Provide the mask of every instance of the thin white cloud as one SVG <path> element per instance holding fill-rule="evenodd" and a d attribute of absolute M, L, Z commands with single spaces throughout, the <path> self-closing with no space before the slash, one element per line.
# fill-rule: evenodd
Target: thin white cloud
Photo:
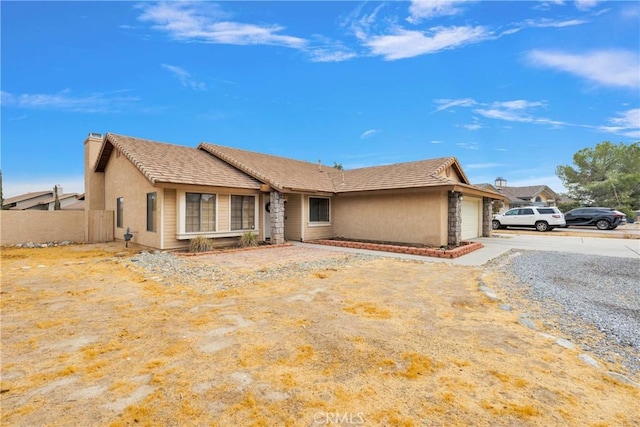
<path fill-rule="evenodd" d="M 478 143 L 472 142 L 471 143 L 465 142 L 459 142 L 461 143 L 456 143 L 455 145 L 464 149 L 473 150 L 479 150 L 479 146 Z"/>
<path fill-rule="evenodd" d="M 589 22 L 588 20 L 582 19 L 557 20 L 545 18 L 540 19 L 530 19 L 525 21 L 522 25 L 522 27 L 543 28 L 562 28 L 579 25 L 585 24 Z"/>
<path fill-rule="evenodd" d="M 601 131 L 627 136 L 636 139 L 640 139 L 640 107 L 619 113 L 617 117 L 608 118 L 609 125 L 599 127 Z"/>
<path fill-rule="evenodd" d="M 483 126 L 477 123 L 472 123 L 474 124 L 466 124 L 461 126 L 465 128 L 467 128 L 466 129 L 474 131 L 482 128 Z"/>
<path fill-rule="evenodd" d="M 230 21 L 228 19 L 229 15 L 223 12 L 218 6 L 205 2 L 194 3 L 190 2 L 160 2 L 149 4 L 144 3 L 138 6 L 142 11 L 138 20 L 151 23 L 153 29 L 167 33 L 171 37 L 180 41 L 240 45 L 274 45 L 300 49 L 306 48 L 307 40 L 298 37 L 281 34 L 285 27 L 278 25 L 259 25 Z"/>
<path fill-rule="evenodd" d="M 546 103 L 538 101 L 533 102 L 524 100 L 512 100 L 514 101 L 497 102 L 493 102 L 485 108 L 478 108 L 474 110 L 475 113 L 481 115 L 486 118 L 514 122 L 529 123 L 554 126 L 562 126 L 568 124 L 563 122 L 546 118 L 538 117 L 534 116 L 530 111 L 540 107 L 546 106 Z"/>
<path fill-rule="evenodd" d="M 550 68 L 569 73 L 602 85 L 610 86 L 636 88 L 640 87 L 640 57 L 637 52 L 618 50 L 603 50 L 593 51 L 581 54 L 575 54 L 557 51 L 534 50 L 527 54 L 527 58 L 533 65 Z"/>
<path fill-rule="evenodd" d="M 409 10 L 410 15 L 407 19 L 407 21 L 415 24 L 420 22 L 424 19 L 434 18 L 440 16 L 447 16 L 456 15 L 462 12 L 464 10 L 459 6 L 468 1 L 464 0 L 412 0 Z"/>
<path fill-rule="evenodd" d="M 599 0 L 575 0 L 575 6 L 580 10 L 588 10 L 596 6 L 599 2 Z"/>
<path fill-rule="evenodd" d="M 429 142 L 432 144 L 442 144 L 443 142 L 444 141 L 437 140 L 433 140 Z"/>
<path fill-rule="evenodd" d="M 512 100 L 514 101 L 496 102 L 492 104 L 497 107 L 501 107 L 512 110 L 521 110 L 543 106 L 546 104 L 538 101 L 534 102 L 523 100 Z"/>
<path fill-rule="evenodd" d="M 421 31 L 411 31 L 398 27 L 393 29 L 391 34 L 368 37 L 364 42 L 374 55 L 383 56 L 385 60 L 395 60 L 429 54 L 433 54 L 445 50 L 453 49 L 480 42 L 493 36 L 484 26 L 461 26 L 459 27 L 434 27 L 425 32 Z"/>
<path fill-rule="evenodd" d="M 14 107 L 28 109 L 40 109 L 57 110 L 88 113 L 96 113 L 117 112 L 138 102 L 140 98 L 120 96 L 109 93 L 96 93 L 85 95 L 74 96 L 69 89 L 56 94 L 14 94 L 7 92 L 1 92 L 1 104 L 6 107 Z"/>
<path fill-rule="evenodd" d="M 372 130 L 368 130 L 362 133 L 360 137 L 361 139 L 365 139 L 370 137 L 380 132 L 381 132 L 381 130 L 375 129 L 370 129 Z"/>
<path fill-rule="evenodd" d="M 358 55 L 354 52 L 346 49 L 340 50 L 336 50 L 320 48 L 318 49 L 310 49 L 309 52 L 310 58 L 312 62 L 340 62 L 348 60 L 353 58 Z"/>
<path fill-rule="evenodd" d="M 462 99 L 458 99 L 454 100 L 448 99 L 438 99 L 434 100 L 435 103 L 440 105 L 434 112 L 445 110 L 455 107 L 461 106 L 462 107 L 470 107 L 476 105 L 476 101 L 471 98 L 464 98 Z"/>
<path fill-rule="evenodd" d="M 161 67 L 169 71 L 177 77 L 183 86 L 188 87 L 192 89 L 199 90 L 206 90 L 206 84 L 197 81 L 191 77 L 191 74 L 182 68 L 177 66 L 166 64 L 162 64 Z"/>

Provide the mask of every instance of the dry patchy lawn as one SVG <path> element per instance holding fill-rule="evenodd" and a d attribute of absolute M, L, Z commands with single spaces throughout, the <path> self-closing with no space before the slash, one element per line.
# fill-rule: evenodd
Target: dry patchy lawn
<path fill-rule="evenodd" d="M 579 361 L 577 351 L 565 349 L 517 323 L 517 313 L 503 311 L 476 290 L 480 269 L 436 263 L 425 264 L 386 259 L 354 260 L 343 268 L 310 272 L 306 277 L 247 284 L 219 292 L 206 292 L 178 283 L 156 282 L 130 265 L 126 258 L 115 262 L 112 246 L 84 246 L 40 249 L 5 249 L 2 253 L 2 395 L 2 425 L 279 425 L 306 426 L 332 423 L 371 425 L 574 425 L 579 426 L 640 425 L 640 390 L 608 377 L 604 372 L 618 367 L 593 368 Z"/>

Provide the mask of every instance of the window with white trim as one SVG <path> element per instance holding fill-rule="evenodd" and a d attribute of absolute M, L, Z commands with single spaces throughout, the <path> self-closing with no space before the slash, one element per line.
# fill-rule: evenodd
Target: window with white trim
<path fill-rule="evenodd" d="M 117 199 L 116 214 L 116 224 L 117 228 L 123 228 L 123 197 L 118 197 Z"/>
<path fill-rule="evenodd" d="M 185 230 L 187 232 L 196 232 L 215 231 L 216 213 L 216 198 L 215 194 L 196 193 L 186 193 L 186 207 Z"/>
<path fill-rule="evenodd" d="M 243 196 L 231 195 L 231 230 L 246 230 L 255 229 L 255 196 Z"/>
<path fill-rule="evenodd" d="M 330 198 L 323 198 L 309 197 L 309 222 L 330 222 Z"/>
<path fill-rule="evenodd" d="M 147 228 L 146 226 L 147 231 L 155 232 L 157 231 L 156 224 L 157 202 L 157 195 L 156 191 L 151 193 L 147 193 Z"/>

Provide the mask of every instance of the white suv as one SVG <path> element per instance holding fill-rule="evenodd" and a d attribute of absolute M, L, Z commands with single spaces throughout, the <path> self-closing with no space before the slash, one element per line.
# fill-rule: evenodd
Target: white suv
<path fill-rule="evenodd" d="M 561 211 L 554 207 L 532 207 L 523 207 L 511 209 L 502 214 L 494 216 L 492 223 L 493 230 L 509 227 L 507 226 L 524 227 L 533 227 L 542 232 L 551 230 L 557 227 L 566 227 L 565 218 Z"/>

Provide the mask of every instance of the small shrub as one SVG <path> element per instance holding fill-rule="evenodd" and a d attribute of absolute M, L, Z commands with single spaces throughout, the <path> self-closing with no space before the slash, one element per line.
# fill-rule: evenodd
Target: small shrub
<path fill-rule="evenodd" d="M 189 252 L 205 252 L 213 250 L 215 246 L 213 240 L 214 239 L 207 238 L 200 236 L 194 238 L 189 241 Z"/>
<path fill-rule="evenodd" d="M 241 237 L 239 242 L 239 246 L 243 248 L 250 247 L 258 246 L 256 234 L 250 231 L 246 231 Z"/>

